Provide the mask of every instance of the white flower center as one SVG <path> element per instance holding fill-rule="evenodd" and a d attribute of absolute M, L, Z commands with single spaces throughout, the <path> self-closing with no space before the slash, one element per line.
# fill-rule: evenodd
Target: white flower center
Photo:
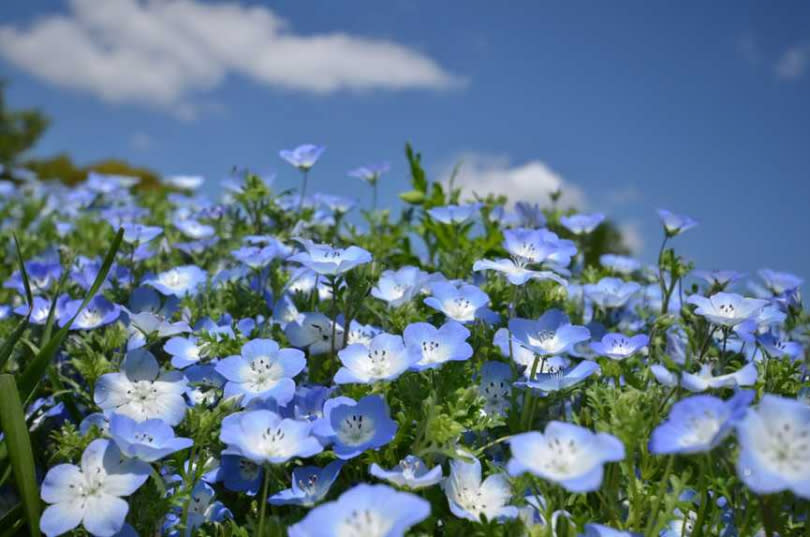
<path fill-rule="evenodd" d="M 283 373 L 282 369 L 278 363 L 269 357 L 263 356 L 254 359 L 250 364 L 250 377 L 246 383 L 248 388 L 254 392 L 260 392 L 268 390 L 275 386 L 282 377 Z"/>
<path fill-rule="evenodd" d="M 161 276 L 162 283 L 167 287 L 171 289 L 181 289 L 187 286 L 190 280 L 188 274 L 175 270 L 171 270 Z"/>
<path fill-rule="evenodd" d="M 461 296 L 457 296 L 447 301 L 443 305 L 449 317 L 457 319 L 466 319 L 471 317 L 475 309 L 472 303 L 467 299 Z"/>
<path fill-rule="evenodd" d="M 338 426 L 337 435 L 342 442 L 347 445 L 352 446 L 362 445 L 370 441 L 374 437 L 375 422 L 368 416 L 360 414 L 352 414 L 344 419 Z"/>
<path fill-rule="evenodd" d="M 781 474 L 787 474 L 791 476 L 807 476 L 810 471 L 810 426 L 789 421 L 770 425 L 760 439 L 757 447 L 769 466 Z"/>
<path fill-rule="evenodd" d="M 388 534 L 392 526 L 392 521 L 384 517 L 379 513 L 369 508 L 353 510 L 341 521 L 336 533 L 338 537 L 382 537 Z"/>
<path fill-rule="evenodd" d="M 439 342 L 432 340 L 428 341 L 426 340 L 421 342 L 422 356 L 421 362 L 429 364 L 439 363 L 443 361 L 445 353 L 443 352 L 443 348 Z"/>
<path fill-rule="evenodd" d="M 685 447 L 709 444 L 717 434 L 722 424 L 721 419 L 711 411 L 707 410 L 702 413 L 704 414 L 690 416 L 687 422 L 687 433 L 682 436 L 679 441 L 680 445 Z"/>

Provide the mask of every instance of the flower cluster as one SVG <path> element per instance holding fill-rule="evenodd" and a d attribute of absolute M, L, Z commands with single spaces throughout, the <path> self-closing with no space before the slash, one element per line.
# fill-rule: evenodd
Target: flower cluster
<path fill-rule="evenodd" d="M 100 536 L 258 535 L 394 537 L 404 535 L 702 535 L 706 536 L 805 535 L 810 529 L 810 318 L 801 305 L 799 276 L 766 269 L 750 277 L 731 271 L 700 271 L 670 246 L 699 224 L 689 217 L 660 209 L 662 248 L 653 265 L 631 257 L 607 215 L 563 209 L 554 195 L 548 204 L 517 203 L 511 210 L 502 196 L 463 200 L 460 191 L 426 179 L 419 156 L 407 149 L 412 180 L 401 216 L 376 208 L 376 190 L 389 164 L 366 164 L 347 173 L 372 188 L 373 209 L 354 215 L 355 200 L 305 191 L 325 147 L 305 145 L 279 153 L 302 183 L 299 192 L 277 192 L 269 179 L 240 171 L 223 183 L 224 195 L 217 202 L 204 195 L 199 176 L 169 176 L 162 191 L 137 191 L 134 179 L 95 173 L 71 190 L 31 178 L 4 188 L 2 235 L 17 232 L 28 260 L 20 267 L 11 249 L 1 270 L 0 327 L 5 341 L 23 341 L 0 354 L 0 368 L 15 375 L 23 396 L 42 504 L 18 496 L 9 479 L 11 463 L 5 449 L 0 450 L 0 517 L 18 530 L 29 513 L 39 514 L 39 530 L 49 537 L 70 533 Z"/>

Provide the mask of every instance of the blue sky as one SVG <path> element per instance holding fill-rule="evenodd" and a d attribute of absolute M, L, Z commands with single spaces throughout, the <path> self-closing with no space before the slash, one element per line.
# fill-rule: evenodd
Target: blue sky
<path fill-rule="evenodd" d="M 211 190 L 233 165 L 278 172 L 278 185 L 293 186 L 299 177 L 277 157 L 278 150 L 309 141 L 329 146 L 311 178 L 317 189 L 369 198 L 344 171 L 367 162 L 390 160 L 393 168 L 381 187 L 382 200 L 391 204 L 407 186 L 402 147 L 407 139 L 423 152 L 428 168 L 438 175 L 462 158 L 462 181 L 470 187 L 540 198 L 549 187 L 561 183 L 585 209 L 605 211 L 629 231 L 642 259 L 653 260 L 661 233 L 654 209 L 664 207 L 691 215 L 702 222 L 675 244 L 701 267 L 753 271 L 763 266 L 810 276 L 810 5 L 805 2 L 505 2 L 378 2 L 362 1 L 206 2 L 195 0 L 156 2 L 75 0 L 2 3 L 0 7 L 0 76 L 12 81 L 7 94 L 13 106 L 39 106 L 53 118 L 53 126 L 34 152 L 43 156 L 66 150 L 81 162 L 117 156 L 165 173 L 202 173 Z"/>

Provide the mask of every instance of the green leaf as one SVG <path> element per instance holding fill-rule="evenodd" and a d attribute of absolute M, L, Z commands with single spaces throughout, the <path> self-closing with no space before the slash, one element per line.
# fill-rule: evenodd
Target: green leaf
<path fill-rule="evenodd" d="M 428 184 L 425 172 L 421 165 L 421 154 L 414 152 L 410 144 L 406 142 L 406 155 L 409 161 L 414 189 L 423 193 L 427 192 Z"/>
<path fill-rule="evenodd" d="M 40 503 L 32 450 L 23 408 L 14 378 L 11 374 L 0 374 L 0 424 L 5 436 L 4 441 L 7 447 L 16 484 L 18 493 L 22 501 L 29 532 L 32 537 L 39 536 Z"/>
<path fill-rule="evenodd" d="M 11 355 L 16 344 L 22 336 L 29 323 L 30 316 L 33 310 L 33 297 L 28 276 L 19 244 L 15 234 L 13 237 L 15 245 L 22 278 L 28 303 L 28 310 L 26 314 L 3 343 L 2 347 L 0 347 L 0 372 Z"/>
<path fill-rule="evenodd" d="M 417 190 L 411 190 L 413 191 L 404 192 L 399 194 L 400 199 L 410 204 L 421 204 L 424 200 L 426 195 L 422 192 Z"/>
<path fill-rule="evenodd" d="M 43 377 L 54 356 L 66 337 L 74 320 L 98 291 L 105 280 L 117 253 L 123 238 L 123 228 L 121 228 L 115 236 L 94 282 L 74 316 L 65 323 L 41 349 L 23 373 L 20 379 L 20 394 L 26 404 L 30 401 L 38 384 Z"/>
<path fill-rule="evenodd" d="M 16 251 L 23 281 L 29 308 L 33 308 L 33 296 L 29 280 L 26 269 L 25 270 L 24 262 L 19 243 L 15 234 L 13 237 L 15 243 Z"/>

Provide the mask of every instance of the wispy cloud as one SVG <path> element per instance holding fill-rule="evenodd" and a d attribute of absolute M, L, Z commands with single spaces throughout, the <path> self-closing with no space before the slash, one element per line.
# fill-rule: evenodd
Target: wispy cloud
<path fill-rule="evenodd" d="M 230 75 L 239 75 L 268 86 L 317 94 L 327 94 L 342 90 L 446 89 L 463 84 L 463 79 L 449 72 L 424 53 L 395 42 L 335 32 L 310 35 L 295 34 L 288 22 L 263 6 L 244 6 L 236 2 L 206 3 L 196 0 L 71 0 L 68 14 L 49 15 L 38 19 L 29 26 L 0 25 L 0 55 L 37 77 L 56 85 L 90 93 L 110 102 L 149 104 L 169 109 L 180 117 L 192 117 L 194 97 L 218 87 Z"/>
<path fill-rule="evenodd" d="M 492 155 L 473 153 L 459 155 L 453 162 L 461 163 L 455 184 L 461 187 L 464 194 L 470 197 L 474 194 L 483 195 L 490 193 L 505 195 L 512 204 L 518 201 L 528 201 L 547 205 L 550 201 L 550 194 L 560 189 L 563 193 L 560 201 L 562 205 L 583 209 L 586 205 L 584 193 L 579 187 L 569 182 L 543 162 L 539 160 L 533 160 L 520 164 L 513 164 L 508 157 L 500 155 Z M 445 176 L 449 176 L 449 167 L 445 172 Z"/>
<path fill-rule="evenodd" d="M 783 80 L 796 80 L 804 76 L 810 68 L 810 42 L 805 42 L 793 46 L 784 51 L 777 61 L 774 67 L 776 75 Z"/>
<path fill-rule="evenodd" d="M 133 149 L 139 151 L 146 151 L 152 147 L 152 138 L 146 133 L 142 131 L 134 131 L 130 137 L 129 142 L 129 146 Z"/>

